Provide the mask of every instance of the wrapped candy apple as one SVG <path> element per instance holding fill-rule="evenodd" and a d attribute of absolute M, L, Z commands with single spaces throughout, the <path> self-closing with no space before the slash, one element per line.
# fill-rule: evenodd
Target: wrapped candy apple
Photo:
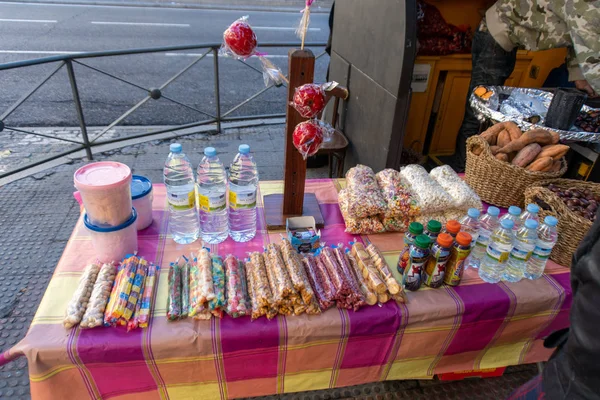
<path fill-rule="evenodd" d="M 257 39 L 255 34 L 251 27 L 247 22 L 248 16 L 245 16 L 232 23 L 225 31 L 223 35 L 224 43 L 220 51 L 228 55 L 232 55 L 237 58 L 241 58 L 245 59 L 253 55 L 254 55 L 257 44 Z"/>
<path fill-rule="evenodd" d="M 293 143 L 296 148 L 302 155 L 304 159 L 317 153 L 324 139 L 324 128 L 320 125 L 318 121 L 312 120 L 308 120 L 297 125 L 293 133 Z"/>
<path fill-rule="evenodd" d="M 322 86 L 314 83 L 309 83 L 296 88 L 291 104 L 303 118 L 315 118 L 325 107 L 326 103 L 325 92 Z"/>

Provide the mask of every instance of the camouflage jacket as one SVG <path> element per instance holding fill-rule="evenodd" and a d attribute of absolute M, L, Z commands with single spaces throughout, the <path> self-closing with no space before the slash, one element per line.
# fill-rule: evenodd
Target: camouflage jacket
<path fill-rule="evenodd" d="M 505 50 L 509 51 L 516 47 L 534 51 L 563 47 L 568 47 L 569 80 L 586 79 L 595 90 L 600 94 L 600 0 L 498 0 L 486 13 L 486 22 L 489 31 L 496 40 Z"/>

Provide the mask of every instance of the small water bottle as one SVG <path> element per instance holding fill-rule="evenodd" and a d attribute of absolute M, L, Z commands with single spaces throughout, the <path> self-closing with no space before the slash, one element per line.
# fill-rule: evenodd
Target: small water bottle
<path fill-rule="evenodd" d="M 471 248 L 473 248 L 478 238 L 479 234 L 479 223 L 480 211 L 475 208 L 469 208 L 467 215 L 462 218 L 459 222 L 461 225 L 461 231 L 465 232 L 470 234 L 472 238 Z"/>
<path fill-rule="evenodd" d="M 500 222 L 503 220 L 507 219 L 512 221 L 513 223 L 513 230 L 516 231 L 520 225 L 520 219 L 519 219 L 522 211 L 520 207 L 514 206 L 510 206 L 508 210 L 508 213 L 504 215 L 500 218 Z"/>
<path fill-rule="evenodd" d="M 513 239 L 514 237 L 512 229 L 514 224 L 512 220 L 505 219 L 501 221 L 500 225 L 492 234 L 484 257 L 481 262 L 479 270 L 479 275 L 481 279 L 489 283 L 496 283 L 500 281 L 502 274 L 504 270 L 513 246 Z"/>
<path fill-rule="evenodd" d="M 196 187 L 200 217 L 200 229 L 203 242 L 211 244 L 217 244 L 223 242 L 229 235 L 226 199 L 227 187 L 227 179 L 225 169 L 217 154 L 216 150 L 212 147 L 207 147 L 204 151 L 204 156 L 197 169 L 197 183 Z"/>
<path fill-rule="evenodd" d="M 487 213 L 479 217 L 479 235 L 469 257 L 466 262 L 468 268 L 479 268 L 482 257 L 485 255 L 491 234 L 496 230 L 499 225 L 499 218 L 498 220 L 499 210 L 497 207 L 491 206 L 487 208 Z"/>
<path fill-rule="evenodd" d="M 174 143 L 170 145 L 170 152 L 165 164 L 163 171 L 164 182 L 167 192 L 167 198 L 169 206 L 169 230 L 175 242 L 182 244 L 188 244 L 194 242 L 199 237 L 199 227 L 197 211 L 195 205 L 193 168 L 187 156 L 183 153 L 181 144 Z"/>
<path fill-rule="evenodd" d="M 524 275 L 527 278 L 532 280 L 540 278 L 544 271 L 546 264 L 555 245 L 557 240 L 557 227 L 558 220 L 552 216 L 547 216 L 542 224 L 537 228 L 538 240 L 526 268 Z"/>
<path fill-rule="evenodd" d="M 529 219 L 534 220 L 539 223 L 539 215 L 538 217 L 539 210 L 539 206 L 531 203 L 526 206 L 526 210 L 520 215 L 519 220 L 520 220 L 520 224 L 519 228 L 522 227 L 525 222 L 525 221 Z"/>
<path fill-rule="evenodd" d="M 233 161 L 230 167 L 229 186 L 229 223 L 230 235 L 233 240 L 237 242 L 246 242 L 254 238 L 256 231 L 256 222 L 257 220 L 256 207 L 258 180 L 258 173 L 257 166 L 250 152 L 250 147 L 246 144 L 239 145 L 239 152 Z"/>
<path fill-rule="evenodd" d="M 502 275 L 502 280 L 510 282 L 518 282 L 523 278 L 526 268 L 526 266 L 535 248 L 538 238 L 537 232 L 538 222 L 532 219 L 528 219 L 521 228 L 517 231 L 509 259 L 505 270 Z"/>

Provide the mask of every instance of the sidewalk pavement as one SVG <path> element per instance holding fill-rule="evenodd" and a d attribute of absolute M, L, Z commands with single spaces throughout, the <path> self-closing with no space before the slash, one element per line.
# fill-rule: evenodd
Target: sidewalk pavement
<path fill-rule="evenodd" d="M 2 202 L 0 215 L 0 352 L 14 345 L 25 335 L 63 250 L 80 214 L 80 209 L 73 197 L 73 172 L 88 161 L 78 158 L 0 187 Z M 199 163 L 204 147 L 214 146 L 227 166 L 236 154 L 239 144 L 246 143 L 250 145 L 258 165 L 261 180 L 283 179 L 283 124 L 240 128 L 231 128 L 219 135 L 200 133 L 178 138 L 157 139 L 143 143 L 134 144 L 95 155 L 95 160 L 112 160 L 122 162 L 130 166 L 135 174 L 147 176 L 154 182 L 162 182 L 162 167 L 168 153 L 169 144 L 178 141 L 195 166 Z M 513 390 L 535 376 L 537 369 L 534 364 L 509 368 L 502 377 L 451 382 L 413 380 L 376 383 L 345 388 L 267 397 L 269 399 L 303 400 L 352 398 L 368 400 L 413 399 L 504 399 Z M 0 368 L 0 399 L 29 399 L 29 383 L 26 360 L 22 358 Z M 17 162 L 25 151 L 32 153 L 50 148 L 47 144 L 24 139 L 11 141 L 11 148 L 15 149 L 13 162 Z M 327 167 L 308 171 L 308 178 L 327 177 Z M 121 130 L 117 129 L 110 134 L 119 135 L 131 132 L 134 127 Z M 76 130 L 65 130 L 64 134 L 77 134 Z M 6 147 L 7 142 L 0 142 L 0 148 Z"/>

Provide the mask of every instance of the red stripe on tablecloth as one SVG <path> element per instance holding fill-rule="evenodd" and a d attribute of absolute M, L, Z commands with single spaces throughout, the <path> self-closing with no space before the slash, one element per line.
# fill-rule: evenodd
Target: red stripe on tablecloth
<path fill-rule="evenodd" d="M 223 355 L 222 350 L 220 344 L 221 340 L 220 335 L 220 319 L 212 317 L 211 320 L 211 332 L 212 346 L 214 358 L 215 368 L 217 376 L 221 400 L 227 399 L 227 391 L 226 387 L 227 383 L 227 379 L 225 375 L 223 363 Z"/>
<path fill-rule="evenodd" d="M 76 344 L 78 335 L 81 329 L 79 326 L 78 326 L 70 330 L 67 346 L 67 353 L 69 358 L 73 365 L 75 365 L 80 373 L 86 387 L 91 398 L 98 398 L 99 396 L 98 388 L 95 386 L 88 370 L 77 355 L 77 348 Z"/>
<path fill-rule="evenodd" d="M 462 317 L 464 310 L 464 304 L 458 295 L 454 290 L 453 287 L 443 285 L 445 286 L 441 287 L 446 290 L 446 291 L 455 302 L 456 310 L 453 321 L 453 325 L 434 360 L 430 365 L 427 372 L 427 376 L 432 376 L 434 373 L 437 366 L 443 357 L 450 345 L 454 339 L 461 325 L 462 321 Z"/>
<path fill-rule="evenodd" d="M 388 353 L 387 358 L 384 369 L 383 369 L 380 380 L 387 380 L 388 375 L 391 368 L 397 356 L 402 340 L 405 330 L 409 320 L 409 312 L 407 307 L 405 303 L 398 304 L 398 309 L 400 320 L 400 326 L 395 336 L 393 345 Z"/>

